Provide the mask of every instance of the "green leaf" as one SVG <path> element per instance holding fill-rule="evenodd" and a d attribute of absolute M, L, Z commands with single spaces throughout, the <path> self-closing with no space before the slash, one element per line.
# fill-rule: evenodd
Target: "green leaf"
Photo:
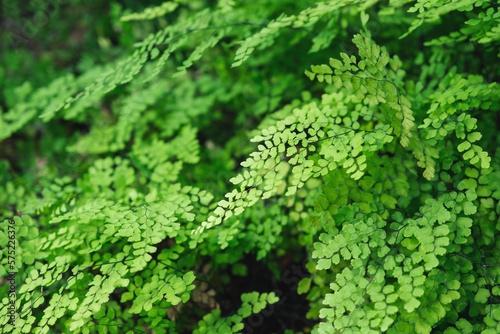
<path fill-rule="evenodd" d="M 160 53 L 159 49 L 155 47 L 155 48 L 152 49 L 150 54 L 150 58 L 152 59 L 156 59 Z"/>
<path fill-rule="evenodd" d="M 471 146 L 470 142 L 469 141 L 465 141 L 463 142 L 459 145 L 458 146 L 457 148 L 459 152 L 462 152 L 470 148 Z"/>
<path fill-rule="evenodd" d="M 468 134 L 467 139 L 468 137 L 468 141 L 473 142 L 479 141 L 482 137 L 481 133 L 479 132 L 475 132 Z"/>
<path fill-rule="evenodd" d="M 364 11 L 363 10 L 360 14 L 362 25 L 364 27 L 366 27 L 366 23 L 367 23 L 369 19 L 369 15 Z"/>
<path fill-rule="evenodd" d="M 311 282 L 311 278 L 303 278 L 299 283 L 297 291 L 298 294 L 303 294 L 308 292 L 310 288 Z"/>
<path fill-rule="evenodd" d="M 382 194 L 380 198 L 382 204 L 388 208 L 393 209 L 395 209 L 397 202 L 397 200 L 393 197 L 389 195 L 385 194 Z"/>
<path fill-rule="evenodd" d="M 430 333 L 432 329 L 433 328 L 424 321 L 426 320 L 420 319 L 419 318 L 415 324 L 415 333 L 422 333 L 422 334 L 426 333 Z"/>
<path fill-rule="evenodd" d="M 471 202 L 466 202 L 463 204 L 464 214 L 467 215 L 471 215 L 476 213 L 477 211 L 477 209 L 475 205 Z"/>
<path fill-rule="evenodd" d="M 331 67 L 334 67 L 332 68 L 341 70 L 345 67 L 344 66 L 341 61 L 340 61 L 336 59 L 330 58 L 329 62 Z"/>
<path fill-rule="evenodd" d="M 317 263 L 316 269 L 321 270 L 325 270 L 330 268 L 331 267 L 332 261 L 329 259 L 320 259 Z"/>
<path fill-rule="evenodd" d="M 477 292 L 474 298 L 474 300 L 478 303 L 482 304 L 486 304 L 491 295 L 490 296 L 490 292 L 488 289 L 480 288 Z"/>
<path fill-rule="evenodd" d="M 472 149 L 468 150 L 465 154 L 464 152 L 463 158 L 466 160 L 469 160 L 473 158 L 475 154 L 474 150 Z"/>

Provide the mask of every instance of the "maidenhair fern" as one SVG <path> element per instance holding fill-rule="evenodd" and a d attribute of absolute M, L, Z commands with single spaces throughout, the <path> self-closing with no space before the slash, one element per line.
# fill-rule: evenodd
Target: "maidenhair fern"
<path fill-rule="evenodd" d="M 325 1 L 178 1 L 140 5 L 125 10 L 116 2 L 103 17 L 123 38 L 98 27 L 98 48 L 79 59 L 76 70 L 62 69 L 25 76 L 13 53 L 29 58 L 29 47 L 5 53 L 9 66 L 0 67 L 5 99 L 0 105 L 0 171 L 0 245 L 1 333 L 235 333 L 246 332 L 325 333 L 500 333 L 500 241 L 499 237 L 500 165 L 497 134 L 500 91 L 498 82 L 499 4 L 494 1 L 347 0 Z M 17 71 L 25 83 L 7 86 L 7 78 Z M 48 75 L 47 84 L 34 79 Z"/>

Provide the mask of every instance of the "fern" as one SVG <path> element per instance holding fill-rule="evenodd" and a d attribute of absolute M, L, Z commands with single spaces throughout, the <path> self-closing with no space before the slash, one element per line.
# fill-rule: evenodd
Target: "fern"
<path fill-rule="evenodd" d="M 57 50 L 38 61 L 27 44 L 1 54 L 7 65 L 0 68 L 4 99 L 0 104 L 0 189 L 1 333 L 237 333 L 241 332 L 330 333 L 497 333 L 500 329 L 500 253 L 498 209 L 500 182 L 497 129 L 500 91 L 498 83 L 498 4 L 494 1 L 337 0 L 333 1 L 211 1 L 142 3 L 126 10 L 115 2 L 98 18 L 120 33 L 99 26 L 99 41 L 86 42 L 83 54 L 68 58 L 75 68 L 59 68 L 65 53 Z M 15 25 L 38 7 L 21 8 L 12 3 L 6 7 Z M 66 27 L 81 21 L 62 16 L 51 21 Z M 81 4 L 84 16 L 92 12 Z"/>

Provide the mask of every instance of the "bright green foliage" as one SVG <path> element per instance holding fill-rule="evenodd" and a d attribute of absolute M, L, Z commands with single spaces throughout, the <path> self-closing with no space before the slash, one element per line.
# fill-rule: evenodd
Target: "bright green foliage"
<path fill-rule="evenodd" d="M 488 44 L 500 39 L 500 8 L 489 7 L 464 23 L 468 26 L 462 28 L 458 31 L 454 31 L 447 36 L 443 36 L 437 39 L 427 42 L 426 45 L 441 45 L 451 43 L 457 41 L 457 42 L 468 39 L 475 41 L 481 44 Z"/>
<path fill-rule="evenodd" d="M 62 45 L 62 49 L 35 55 L 33 44 L 11 46 L 17 35 L 10 34 L 2 44 L 0 79 L 3 91 L 0 106 L 0 277 L 0 333 L 238 333 L 246 331 L 300 333 L 500 333 L 500 168 L 499 141 L 500 85 L 500 5 L 494 0 L 371 0 L 297 1 L 179 0 L 162 2 L 74 1 L 83 16 L 54 16 L 48 24 L 60 24 L 65 43 L 37 42 L 40 50 Z M 24 9 L 10 1 L 1 8 L 17 23 L 37 7 Z M 78 28 L 89 31 L 81 49 L 68 41 L 78 35 Z M 287 270 L 291 263 L 306 263 L 301 272 Z M 11 302 L 16 307 L 15 327 L 10 323 Z M 51 32 L 40 26 L 40 39 Z M 94 14 L 93 6 L 102 6 L 102 14 Z M 6 278 L 15 272 L 14 287 Z M 15 300 L 8 294 L 15 288 Z"/>
<path fill-rule="evenodd" d="M 323 96 L 321 105 L 315 102 L 304 105 L 300 108 L 290 110 L 292 114 L 279 121 L 275 125 L 263 130 L 261 135 L 254 137 L 252 141 L 261 142 L 257 150 L 241 165 L 248 169 L 230 180 L 233 184 L 238 184 L 240 189 L 226 194 L 227 200 L 220 201 L 216 210 L 202 225 L 202 229 L 217 225 L 234 215 L 238 215 L 261 198 L 266 199 L 277 193 L 282 186 L 286 187 L 285 196 L 294 195 L 305 183 L 309 178 L 322 176 L 342 165 L 353 178 L 358 180 L 366 167 L 364 151 L 374 151 L 392 140 L 387 126 L 377 127 L 370 131 L 362 131 L 358 121 L 359 113 L 347 114 L 347 104 L 351 101 L 340 94 L 334 93 Z M 285 183 L 284 179 L 291 173 L 289 181 Z M 280 117 L 287 116 L 280 111 Z"/>
<path fill-rule="evenodd" d="M 411 136 L 411 131 L 414 126 L 414 119 L 411 104 L 397 84 L 404 75 L 404 71 L 400 70 L 401 63 L 398 58 L 391 60 L 387 52 L 381 50 L 379 46 L 371 42 L 369 38 L 364 38 L 360 35 L 356 35 L 353 40 L 354 44 L 358 48 L 361 59 L 358 63 L 355 56 L 349 57 L 346 53 L 341 53 L 342 61 L 331 58 L 329 66 L 324 64 L 311 67 L 312 72 L 306 71 L 306 75 L 312 80 L 316 78 L 321 82 L 333 83 L 337 89 L 344 87 L 349 91 L 356 93 L 356 99 L 368 105 L 376 105 L 381 103 L 390 109 L 382 108 L 383 115 L 387 118 L 387 122 L 392 125 L 395 134 L 401 137 L 401 143 L 404 147 L 408 146 Z M 389 65 L 390 69 L 385 68 Z"/>
<path fill-rule="evenodd" d="M 253 314 L 257 314 L 266 308 L 267 305 L 276 303 L 279 299 L 274 293 L 264 293 L 260 295 L 256 292 L 241 295 L 242 304 L 235 314 L 229 317 L 221 318 L 221 312 L 219 309 L 215 310 L 203 317 L 203 319 L 198 324 L 198 328 L 194 329 L 193 334 L 211 333 L 240 333 L 244 328 L 243 319 L 247 318 Z"/>
<path fill-rule="evenodd" d="M 488 1 L 478 0 L 467 0 L 447 1 L 443 2 L 438 0 L 417 0 L 415 4 L 407 10 L 411 13 L 418 12 L 416 20 L 414 19 L 410 28 L 402 37 L 404 37 L 408 35 L 426 22 L 431 22 L 437 20 L 442 16 L 452 11 L 471 11 L 474 6 L 480 7 Z"/>
<path fill-rule="evenodd" d="M 168 1 L 163 3 L 159 6 L 147 8 L 141 13 L 135 13 L 122 16 L 121 19 L 122 21 L 143 20 L 150 20 L 155 18 L 159 18 L 163 16 L 168 13 L 172 12 L 178 7 L 179 3 L 178 1 Z"/>

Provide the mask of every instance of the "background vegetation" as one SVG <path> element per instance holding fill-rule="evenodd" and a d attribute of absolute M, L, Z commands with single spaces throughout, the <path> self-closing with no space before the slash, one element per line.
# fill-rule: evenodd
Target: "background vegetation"
<path fill-rule="evenodd" d="M 491 0 L 336 0 L 332 1 L 262 0 L 119 1 L 41 0 L 28 2 L 2 1 L 0 53 L 0 246 L 1 333 L 499 333 L 500 329 L 500 156 L 497 152 L 500 104 L 500 3 Z"/>

